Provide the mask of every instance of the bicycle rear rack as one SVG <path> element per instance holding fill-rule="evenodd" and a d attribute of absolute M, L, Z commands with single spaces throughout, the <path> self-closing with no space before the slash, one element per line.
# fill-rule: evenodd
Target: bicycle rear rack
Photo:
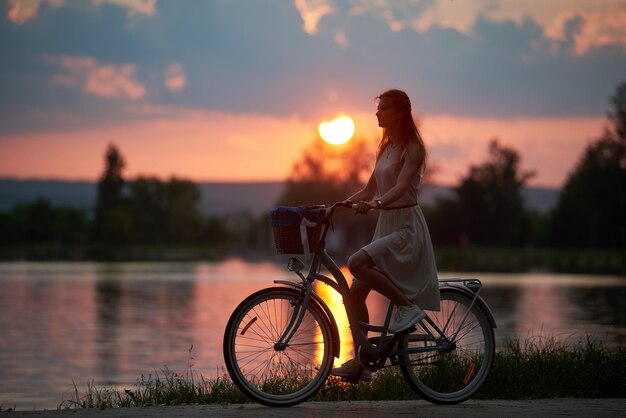
<path fill-rule="evenodd" d="M 446 279 L 439 279 L 439 286 L 442 287 L 448 286 L 453 287 L 458 287 L 458 283 L 465 287 L 469 289 L 474 293 L 478 293 L 482 287 L 482 282 L 478 279 L 474 278 L 450 278 Z"/>

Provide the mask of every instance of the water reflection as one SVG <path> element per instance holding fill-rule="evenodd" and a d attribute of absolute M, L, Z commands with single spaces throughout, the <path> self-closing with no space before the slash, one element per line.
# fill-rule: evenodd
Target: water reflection
<path fill-rule="evenodd" d="M 116 384 L 117 377 L 123 374 L 124 365 L 130 364 L 143 365 L 150 371 L 166 366 L 173 352 L 185 353 L 193 342 L 192 331 L 195 320 L 192 309 L 195 293 L 195 282 L 191 280 L 178 281 L 150 280 L 114 280 L 106 277 L 98 280 L 96 284 L 97 318 L 97 337 L 95 342 L 99 362 L 97 372 L 104 384 Z M 189 271 L 190 277 L 193 277 L 193 271 Z"/>
<path fill-rule="evenodd" d="M 117 385 L 132 387 L 138 376 L 154 373 L 166 366 L 173 371 L 184 371 L 192 363 L 194 370 L 209 378 L 224 374 L 221 346 L 224 329 L 230 313 L 249 293 L 273 285 L 273 280 L 296 278 L 283 267 L 272 262 L 248 263 L 241 260 L 229 260 L 221 263 L 0 263 L 0 404 L 28 408 L 54 408 L 73 391 L 72 380 L 82 389 L 92 378 L 96 385 Z M 588 334 L 613 344 L 626 345 L 626 282 L 625 278 L 537 274 L 480 274 L 484 287 L 483 296 L 492 309 L 498 325 L 496 336 L 500 344 L 507 338 L 542 338 L 546 336 L 573 341 Z M 336 316 L 342 339 L 341 363 L 352 356 L 352 343 L 341 299 L 331 288 L 321 284 L 317 289 Z M 383 323 L 388 301 L 373 292 L 368 299 L 371 322 Z M 456 275 L 443 273 L 440 277 L 452 277 Z"/>
<path fill-rule="evenodd" d="M 342 298 L 332 287 L 322 283 L 316 283 L 315 290 L 328 306 L 331 310 L 336 321 L 341 341 L 340 352 L 340 358 L 335 360 L 335 366 L 339 366 L 354 356 L 353 343 L 350 329 Z M 345 277 L 349 277 L 349 273 L 346 273 L 347 269 L 344 269 L 343 273 Z"/>
<path fill-rule="evenodd" d="M 626 315 L 621 307 L 626 301 L 626 279 L 621 277 L 597 276 L 576 276 L 536 273 L 538 274 L 512 274 L 500 275 L 486 274 L 481 277 L 484 285 L 483 296 L 487 301 L 494 313 L 498 327 L 496 337 L 500 344 L 507 339 L 540 340 L 547 338 L 574 344 L 585 340 L 589 337 L 612 344 L 622 346 L 626 344 Z"/>
<path fill-rule="evenodd" d="M 122 294 L 122 287 L 120 282 L 111 280 L 104 279 L 97 282 L 96 287 L 97 324 L 96 351 L 98 359 L 98 370 L 100 376 L 114 376 L 118 373 L 117 356 L 117 350 L 118 332 L 120 325 L 120 301 Z M 107 383 L 112 384 L 109 380 Z"/>
<path fill-rule="evenodd" d="M 560 330 L 564 329 L 564 324 L 573 320 L 573 312 L 566 308 L 570 306 L 567 302 L 566 294 L 557 285 L 544 285 L 546 286 L 523 287 L 519 290 L 516 300 L 514 318 L 517 318 L 514 325 L 515 334 L 521 334 L 526 333 L 530 336 L 541 335 L 543 329 L 550 330 Z M 566 339 L 568 335 L 555 335 L 559 339 Z"/>

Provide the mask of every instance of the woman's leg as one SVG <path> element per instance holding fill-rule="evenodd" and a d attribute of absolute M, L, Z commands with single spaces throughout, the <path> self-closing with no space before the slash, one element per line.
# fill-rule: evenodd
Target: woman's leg
<path fill-rule="evenodd" d="M 354 310 L 355 315 L 357 320 L 365 323 L 369 323 L 369 315 L 366 303 L 366 300 L 372 288 L 367 285 L 363 282 L 355 278 L 352 283 L 350 290 L 350 297 Z"/>
<path fill-rule="evenodd" d="M 379 292 L 390 299 L 395 304 L 399 306 L 407 305 L 411 305 L 411 302 L 385 275 L 373 268 L 374 264 L 369 255 L 364 250 L 360 250 L 352 255 L 348 261 L 348 266 L 353 276 L 355 277 L 350 288 L 350 297 L 356 318 L 358 320 L 365 323 L 369 323 L 369 316 L 366 304 L 366 300 L 369 292 L 373 289 Z M 355 381 L 355 379 L 367 381 L 372 381 L 372 372 L 368 370 L 364 370 L 355 359 L 358 352 L 358 347 L 355 339 L 354 344 L 355 357 L 340 367 L 332 369 L 332 374 Z M 364 336 L 367 337 L 367 331 Z"/>
<path fill-rule="evenodd" d="M 366 304 L 366 300 L 372 288 L 355 278 L 350 287 L 350 298 L 352 303 L 353 311 L 356 317 L 356 320 L 365 323 L 369 323 L 369 312 Z M 354 358 L 356 356 L 359 348 L 356 341 L 353 337 Z M 362 330 L 366 339 L 368 336 L 368 330 Z"/>
<path fill-rule="evenodd" d="M 363 284 L 377 291 L 389 299 L 397 306 L 407 306 L 413 304 L 392 281 L 386 276 L 375 268 L 375 264 L 369 255 L 364 250 L 360 250 L 351 256 L 348 261 L 348 267 L 353 276 L 357 278 L 359 282 L 363 282 Z M 358 313 L 358 308 L 356 308 Z"/>

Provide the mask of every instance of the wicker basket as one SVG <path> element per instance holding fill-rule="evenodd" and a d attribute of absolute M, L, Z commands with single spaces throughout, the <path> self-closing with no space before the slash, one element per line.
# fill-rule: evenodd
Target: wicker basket
<path fill-rule="evenodd" d="M 271 211 L 270 216 L 276 250 L 276 254 L 304 254 L 300 226 L 302 219 L 306 218 L 308 221 L 315 222 L 316 226 L 306 228 L 309 245 L 309 253 L 314 253 L 317 249 L 323 224 L 325 213 L 325 208 L 300 206 L 301 207 L 279 207 Z"/>

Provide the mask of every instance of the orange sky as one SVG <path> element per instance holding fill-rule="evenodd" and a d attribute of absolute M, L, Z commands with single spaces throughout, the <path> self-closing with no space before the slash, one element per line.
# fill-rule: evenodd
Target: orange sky
<path fill-rule="evenodd" d="M 252 115 L 238 115 L 197 110 L 166 112 L 169 116 L 147 121 L 117 124 L 108 127 L 58 132 L 42 132 L 19 135 L 6 135 L 0 138 L 0 177 L 96 180 L 103 170 L 103 155 L 108 143 L 113 142 L 119 147 L 127 163 L 125 176 L 154 175 L 164 178 L 174 175 L 199 181 L 251 181 L 284 180 L 301 152 L 317 135 L 317 126 L 295 118 L 283 118 Z M 430 162 L 437 167 L 436 182 L 454 185 L 467 171 L 468 165 L 483 162 L 486 157 L 488 140 L 497 136 L 503 144 L 512 146 L 521 153 L 523 167 L 538 172 L 530 184 L 559 187 L 573 168 L 587 143 L 600 135 L 605 121 L 599 117 L 577 118 L 534 118 L 506 119 L 461 117 L 441 115 L 427 115 L 420 118 L 422 132 L 430 154 Z M 356 120 L 356 135 L 376 141 L 380 134 L 373 114 L 345 112 Z"/>

